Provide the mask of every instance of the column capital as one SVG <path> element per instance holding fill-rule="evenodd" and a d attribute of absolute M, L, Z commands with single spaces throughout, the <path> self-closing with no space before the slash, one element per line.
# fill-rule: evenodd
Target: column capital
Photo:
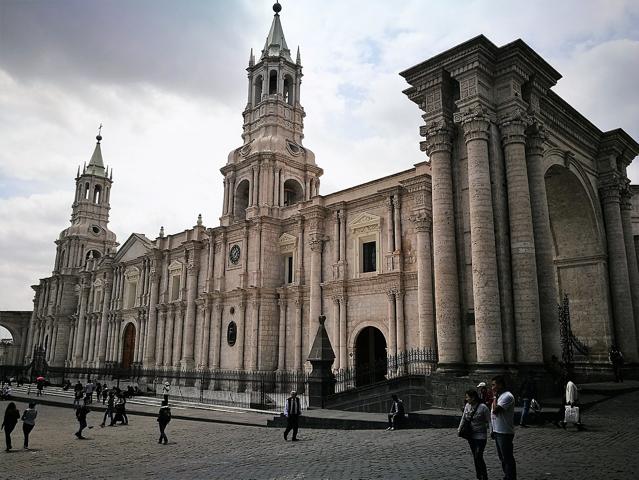
<path fill-rule="evenodd" d="M 626 179 L 625 183 L 620 190 L 621 210 L 625 210 L 632 211 L 633 208 L 631 199 L 633 195 L 630 186 L 630 181 Z"/>
<path fill-rule="evenodd" d="M 418 232 L 432 232 L 432 213 L 428 212 L 421 212 L 412 215 L 408 218 L 414 223 L 415 227 Z"/>
<path fill-rule="evenodd" d="M 421 142 L 420 145 L 421 150 L 426 152 L 429 157 L 438 152 L 445 152 L 450 153 L 452 150 L 452 135 L 453 131 L 449 122 L 443 121 L 439 122 L 436 122 L 429 126 L 423 126 L 420 130 L 421 135 L 425 137 L 425 141 Z"/>
<path fill-rule="evenodd" d="M 488 140 L 489 138 L 490 119 L 486 111 L 480 106 L 461 112 L 456 112 L 454 118 L 455 122 L 461 124 L 463 130 L 465 143 L 475 140 Z"/>
<path fill-rule="evenodd" d="M 515 106 L 515 108 L 504 113 L 499 120 L 499 124 L 503 147 L 514 143 L 525 143 L 526 138 L 525 133 L 526 128 L 532 123 L 532 117 L 521 108 Z"/>
<path fill-rule="evenodd" d="M 323 234 L 319 233 L 315 233 L 308 236 L 310 237 L 307 243 L 310 247 L 311 251 L 317 253 L 322 251 L 323 244 L 326 240 L 326 238 Z"/>
<path fill-rule="evenodd" d="M 530 125 L 526 131 L 527 137 L 526 144 L 526 148 L 529 155 L 533 155 L 542 156 L 544 151 L 544 142 L 546 138 L 546 134 L 545 127 L 541 122 L 535 122 Z"/>

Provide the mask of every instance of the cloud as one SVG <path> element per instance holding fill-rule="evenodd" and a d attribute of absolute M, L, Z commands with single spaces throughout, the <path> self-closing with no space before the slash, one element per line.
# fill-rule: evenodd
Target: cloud
<path fill-rule="evenodd" d="M 55 252 L 53 242 L 69 222 L 76 168 L 91 157 L 97 124 L 104 123 L 102 152 L 106 163 L 114 168 L 110 226 L 122 244 L 133 231 L 154 237 L 162 224 L 168 234 L 191 227 L 202 212 L 206 226 L 217 226 L 222 204 L 222 178 L 218 169 L 225 164 L 228 152 L 241 144 L 242 111 L 246 101 L 246 67 L 251 46 L 259 57 L 271 20 L 270 1 L 211 2 L 155 0 L 88 2 L 82 0 L 34 1 L 4 0 L 0 4 L 0 250 L 0 309 L 28 309 L 32 306 L 30 285 L 51 272 Z M 554 2 L 470 1 L 449 2 L 414 0 L 395 2 L 363 0 L 300 0 L 283 3 L 282 24 L 292 52 L 300 44 L 304 69 L 301 99 L 306 111 L 304 144 L 315 152 L 318 164 L 325 170 L 321 192 L 325 194 L 402 170 L 427 158 L 419 151 L 421 111 L 400 92 L 407 86 L 397 73 L 482 32 L 499 46 L 520 37 L 565 76 L 554 89 L 601 129 L 621 127 L 639 139 L 638 94 L 632 82 L 637 76 L 639 3 L 630 1 L 576 1 Z M 639 166 L 629 169 L 634 182 L 639 182 Z"/>

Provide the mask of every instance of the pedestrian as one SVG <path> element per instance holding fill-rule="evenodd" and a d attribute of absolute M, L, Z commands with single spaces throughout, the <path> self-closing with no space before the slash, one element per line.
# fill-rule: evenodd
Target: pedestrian
<path fill-rule="evenodd" d="M 100 427 L 104 428 L 107 417 L 107 415 L 110 419 L 110 426 L 114 426 L 114 417 L 113 417 L 115 402 L 115 396 L 113 392 L 108 392 L 108 399 L 107 408 L 106 408 L 102 423 L 101 422 Z"/>
<path fill-rule="evenodd" d="M 622 353 L 618 347 L 614 343 L 610 348 L 609 355 L 609 359 L 612 365 L 614 375 L 616 383 L 623 382 L 623 374 L 624 358 Z"/>
<path fill-rule="evenodd" d="M 478 394 L 480 401 L 486 405 L 490 408 L 492 404 L 493 398 L 492 390 L 488 388 L 486 382 L 481 381 L 476 387 L 478 390 Z"/>
<path fill-rule="evenodd" d="M 20 418 L 20 414 L 14 402 L 10 402 L 7 406 L 5 413 L 3 422 L 1 428 L 5 431 L 6 453 L 12 450 L 11 434 Z"/>
<path fill-rule="evenodd" d="M 286 399 L 284 414 L 287 419 L 287 426 L 283 435 L 286 442 L 288 435 L 291 430 L 293 431 L 292 441 L 298 441 L 297 436 L 299 425 L 299 418 L 301 414 L 301 405 L 296 391 L 291 391 L 290 397 Z"/>
<path fill-rule="evenodd" d="M 102 404 L 104 405 L 107 399 L 109 392 L 106 384 L 105 382 L 102 386 Z"/>
<path fill-rule="evenodd" d="M 75 434 L 78 439 L 83 439 L 86 438 L 82 436 L 83 429 L 87 427 L 87 415 L 90 411 L 89 407 L 87 406 L 86 401 L 83 405 L 76 409 L 76 418 L 79 424 L 79 430 Z"/>
<path fill-rule="evenodd" d="M 123 393 L 118 396 L 117 408 L 118 406 L 118 411 L 121 416 L 123 425 L 128 425 L 128 418 L 126 412 L 126 397 Z"/>
<path fill-rule="evenodd" d="M 29 449 L 29 436 L 31 432 L 35 426 L 35 420 L 38 413 L 36 409 L 36 402 L 29 402 L 29 408 L 24 411 L 22 417 L 23 424 L 24 444 L 24 449 Z"/>
<path fill-rule="evenodd" d="M 89 380 L 85 386 L 85 403 L 90 404 L 92 403 L 94 387 L 94 385 L 91 379 L 87 379 Z"/>
<path fill-rule="evenodd" d="M 168 400 L 170 389 L 170 385 L 168 381 L 165 381 L 163 388 L 163 398 L 168 404 Z"/>
<path fill-rule="evenodd" d="M 488 428 L 491 419 L 489 407 L 480 400 L 478 391 L 471 389 L 466 392 L 465 397 L 466 403 L 458 429 L 458 434 L 467 439 L 473 458 L 477 480 L 488 480 L 487 469 L 483 456 L 487 441 Z M 466 423 L 470 427 L 463 427 Z"/>
<path fill-rule="evenodd" d="M 96 399 L 99 403 L 99 401 L 101 397 L 102 390 L 102 386 L 101 383 L 97 382 L 95 387 Z"/>
<path fill-rule="evenodd" d="M 40 379 L 36 379 L 37 396 L 42 396 L 43 394 L 44 383 L 44 379 Z"/>
<path fill-rule="evenodd" d="M 498 375 L 493 378 L 491 382 L 491 386 L 493 393 L 493 399 L 491 413 L 492 432 L 491 437 L 494 438 L 498 455 L 501 462 L 504 475 L 504 480 L 516 480 L 516 464 L 513 452 L 514 428 L 514 421 L 515 399 L 512 393 L 506 389 L 505 380 L 504 376 Z"/>
<path fill-rule="evenodd" d="M 521 427 L 525 427 L 529 426 L 526 423 L 530 409 L 531 404 L 532 400 L 536 397 L 536 386 L 534 378 L 532 372 L 528 372 L 520 388 L 520 396 L 523 402 L 521 415 L 519 424 Z"/>
<path fill-rule="evenodd" d="M 391 395 L 392 401 L 390 411 L 388 415 L 388 426 L 387 430 L 393 431 L 399 428 L 399 427 L 403 422 L 405 418 L 405 409 L 403 403 L 396 394 Z"/>
<path fill-rule="evenodd" d="M 160 444 L 163 442 L 165 446 L 169 442 L 165 432 L 166 427 L 171 420 L 171 411 L 169 406 L 168 401 L 164 400 L 160 409 L 157 420 L 159 425 L 160 435 L 158 443 Z"/>
<path fill-rule="evenodd" d="M 568 375 L 565 391 L 565 397 L 564 418 L 560 425 L 565 429 L 566 429 L 568 421 L 568 416 L 569 412 L 574 413 L 574 417 L 572 419 L 576 425 L 578 430 L 583 430 L 583 425 L 581 421 L 581 413 L 579 407 L 579 394 L 577 385 L 573 382 L 571 377 Z"/>

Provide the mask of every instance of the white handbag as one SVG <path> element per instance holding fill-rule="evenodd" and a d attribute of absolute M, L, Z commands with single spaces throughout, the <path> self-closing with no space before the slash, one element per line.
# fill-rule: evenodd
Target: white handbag
<path fill-rule="evenodd" d="M 579 417 L 580 413 L 579 411 L 579 407 L 567 405 L 565 407 L 565 413 L 564 422 L 569 423 L 579 423 Z"/>

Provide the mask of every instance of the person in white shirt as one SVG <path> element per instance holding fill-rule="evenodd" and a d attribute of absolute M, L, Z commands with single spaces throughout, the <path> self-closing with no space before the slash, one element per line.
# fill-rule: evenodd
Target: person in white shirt
<path fill-rule="evenodd" d="M 163 389 L 163 397 L 164 401 L 168 404 L 168 400 L 170 389 L 170 385 L 168 381 L 167 380 L 164 384 Z"/>
<path fill-rule="evenodd" d="M 506 390 L 505 380 L 503 376 L 499 375 L 492 379 L 491 386 L 494 396 L 491 410 L 492 430 L 491 436 L 494 438 L 499 458 L 501 462 L 504 473 L 504 480 L 516 480 L 516 464 L 513 452 L 514 426 L 514 419 L 515 399 L 512 393 Z"/>
<path fill-rule="evenodd" d="M 301 407 L 300 400 L 297 396 L 296 391 L 291 391 L 291 396 L 286 400 L 284 414 L 287 419 L 287 426 L 283 435 L 286 441 L 289 433 L 292 429 L 293 433 L 292 441 L 298 441 L 297 436 L 299 424 L 299 417 L 301 414 Z"/>
<path fill-rule="evenodd" d="M 579 394 L 577 385 L 572 381 L 569 377 L 566 384 L 565 393 L 565 402 L 566 406 L 577 407 L 579 403 Z M 579 409 L 576 425 L 579 431 L 583 428 L 583 424 L 581 422 L 581 412 Z M 567 423 L 565 418 L 561 422 L 561 426 L 566 430 Z"/>

